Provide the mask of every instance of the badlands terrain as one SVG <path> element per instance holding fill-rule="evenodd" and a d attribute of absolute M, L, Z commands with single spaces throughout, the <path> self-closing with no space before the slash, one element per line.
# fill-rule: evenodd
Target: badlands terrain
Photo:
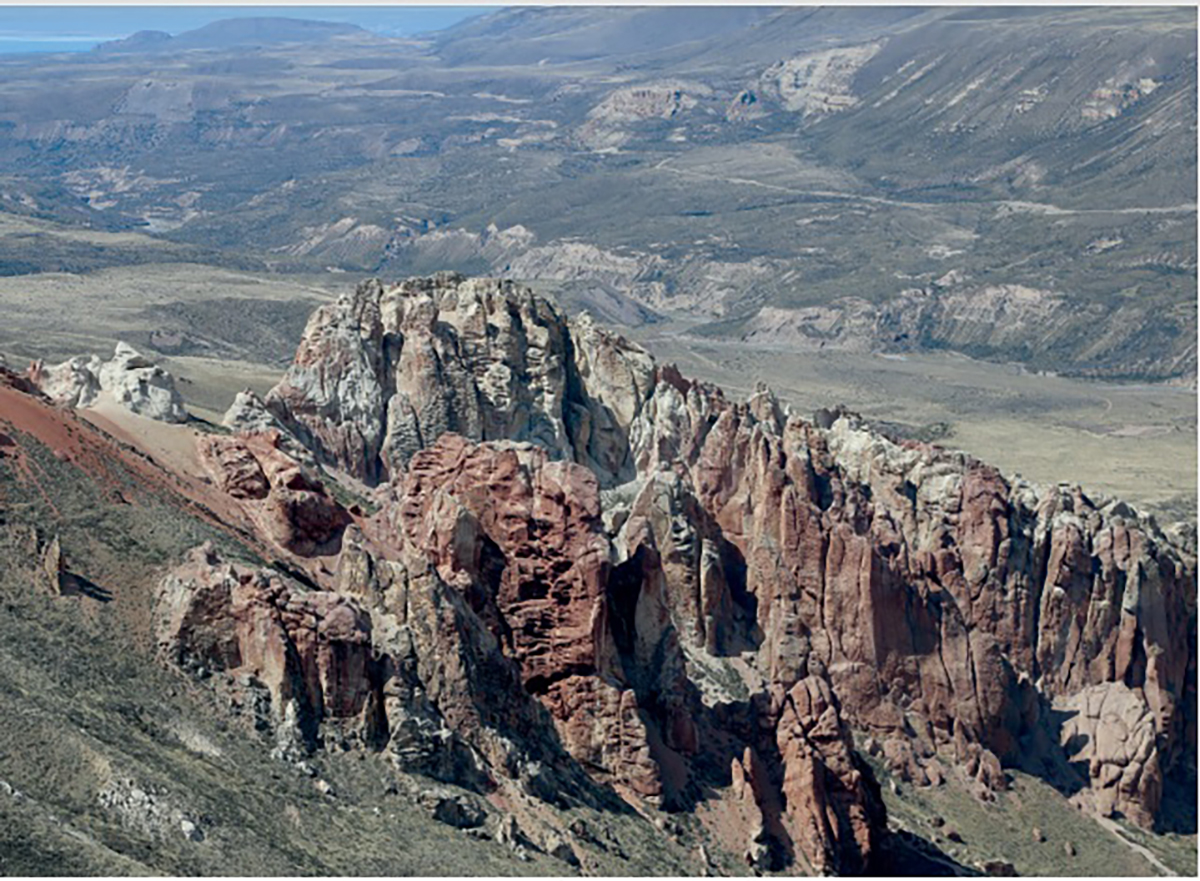
<path fill-rule="evenodd" d="M 446 274 L 388 285 L 372 280 L 312 312 L 290 366 L 266 394 L 238 392 L 217 425 L 188 412 L 172 375 L 122 342 L 113 354 L 0 371 L 5 620 L 3 799 L 6 872 L 269 872 L 644 873 L 1186 873 L 1195 860 L 1195 536 L 1185 523 L 1166 528 L 1122 502 L 1012 479 L 972 457 L 917 440 L 892 441 L 844 409 L 796 415 L 762 385 L 742 402 L 654 360 L 643 348 L 511 282 Z"/>
<path fill-rule="evenodd" d="M 502 9 L 432 34 L 397 40 L 342 23 L 236 19 L 175 35 L 145 31 L 78 53 L 0 56 L 0 797 L 0 872 L 8 874 L 1193 874 L 1196 870 L 1196 11 L 1189 8 L 569 8 Z"/>

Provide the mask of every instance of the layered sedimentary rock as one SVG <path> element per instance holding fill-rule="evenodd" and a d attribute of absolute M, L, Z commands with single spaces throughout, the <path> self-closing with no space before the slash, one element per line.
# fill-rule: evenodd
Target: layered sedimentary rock
<path fill-rule="evenodd" d="M 885 826 L 877 785 L 859 750 L 870 752 L 902 780 L 929 786 L 963 773 L 982 799 L 1007 785 L 1003 766 L 1020 766 L 1074 792 L 1101 812 L 1153 823 L 1166 775 L 1195 757 L 1195 549 L 1121 503 L 1092 501 L 1079 488 L 1016 484 L 968 456 L 917 443 L 892 443 L 844 412 L 821 412 L 811 422 L 786 412 L 765 388 L 737 404 L 583 319 L 568 323 L 550 303 L 506 283 L 441 276 L 388 287 L 373 283 L 314 315 L 289 376 L 263 402 L 241 395 L 227 420 L 238 435 L 203 441 L 214 479 L 228 494 L 270 510 L 275 493 L 318 491 L 272 477 L 289 444 L 308 447 L 317 462 L 375 484 L 373 517 L 315 518 L 341 536 L 335 574 L 319 585 L 369 617 L 380 706 L 376 737 L 401 765 L 480 788 L 514 784 L 540 797 L 610 785 L 625 798 L 685 811 L 706 791 L 730 800 L 748 860 L 761 869 L 867 870 Z M 298 530 L 316 552 L 321 530 Z"/>
<path fill-rule="evenodd" d="M 91 407 L 104 395 L 134 413 L 161 421 L 177 423 L 186 422 L 188 417 L 171 375 L 125 343 L 118 342 L 112 359 L 104 363 L 97 356 L 72 358 L 58 365 L 48 366 L 39 361 L 30 366 L 29 378 L 42 392 L 57 403 L 72 407 Z"/>

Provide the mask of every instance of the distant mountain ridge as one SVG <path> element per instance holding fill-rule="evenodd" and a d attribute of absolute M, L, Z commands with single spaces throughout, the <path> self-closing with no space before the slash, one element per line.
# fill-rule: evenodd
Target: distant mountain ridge
<path fill-rule="evenodd" d="M 807 348 L 902 352 L 947 348 L 973 357 L 1017 361 L 1034 370 L 1109 378 L 1190 381 L 1195 377 L 1196 15 L 1185 8 L 1008 9 L 784 7 L 529 7 L 500 9 L 414 40 L 390 39 L 351 25 L 273 18 L 220 21 L 180 35 L 141 32 L 71 63 L 32 59 L 9 67 L 0 94 L 0 164 L 22 171 L 4 210 L 112 228 L 139 226 L 201 247 L 270 255 L 316 271 L 502 274 L 552 286 L 559 296 L 608 320 L 635 324 L 661 316 L 706 319 L 702 335 Z"/>
<path fill-rule="evenodd" d="M 343 23 L 270 16 L 266 17 L 223 19 L 174 36 L 162 31 L 140 31 L 128 37 L 99 44 L 93 51 L 101 53 L 130 53 L 172 51 L 195 49 L 226 49 L 245 46 L 326 41 L 337 37 L 370 35 L 369 31 L 356 25 Z"/>

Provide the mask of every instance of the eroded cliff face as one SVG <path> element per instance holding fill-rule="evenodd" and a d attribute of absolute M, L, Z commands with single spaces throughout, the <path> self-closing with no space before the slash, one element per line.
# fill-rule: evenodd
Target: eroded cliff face
<path fill-rule="evenodd" d="M 1122 503 L 1094 504 L 1077 488 L 1038 489 L 1005 481 L 995 470 L 965 456 L 922 445 L 897 446 L 841 415 L 827 430 L 793 417 L 783 421 L 769 393 L 759 393 L 745 405 L 726 405 L 714 422 L 708 400 L 690 419 L 686 438 L 707 431 L 692 457 L 659 466 L 687 475 L 696 500 L 742 559 L 722 575 L 744 572 L 744 591 L 754 598 L 759 632 L 755 668 L 769 686 L 788 687 L 815 668 L 827 675 L 853 728 L 868 735 L 900 776 L 922 784 L 940 782 L 947 760 L 966 766 L 985 791 L 1003 785 L 1001 763 L 1024 764 L 1039 773 L 1071 775 L 1062 761 L 1091 757 L 1088 782 L 1103 805 L 1148 824 L 1157 808 L 1163 770 L 1194 747 L 1194 722 L 1188 719 L 1193 696 L 1195 558 Z M 1114 695 L 1155 734 L 1124 733 L 1093 739 L 1081 757 L 1068 706 L 1081 706 L 1084 719 L 1104 715 L 1079 695 Z"/>
<path fill-rule="evenodd" d="M 1045 777 L 1098 810 L 1152 824 L 1166 773 L 1195 759 L 1195 550 L 1119 502 L 1093 502 L 1079 488 L 1015 485 L 971 457 L 926 445 L 891 443 L 844 413 L 821 412 L 812 422 L 785 412 L 765 388 L 742 404 L 653 362 L 644 351 L 506 282 L 445 275 L 386 287 L 374 282 L 314 315 L 289 374 L 263 403 L 241 395 L 231 418 L 236 436 L 201 440 L 215 485 L 252 513 L 277 546 L 306 564 L 310 584 L 281 586 L 200 551 L 162 583 L 161 640 L 170 661 L 240 674 L 265 687 L 264 725 L 298 731 L 309 750 L 331 735 L 387 751 L 400 766 L 492 793 L 516 791 L 547 802 L 615 793 L 643 809 L 688 810 L 703 799 L 723 806 L 707 813 L 759 868 L 851 872 L 867 870 L 886 827 L 877 784 L 860 753 L 869 752 L 914 785 L 940 785 L 952 766 L 963 768 L 984 800 L 1006 785 L 1003 766 L 1019 766 Z M 342 509 L 285 451 L 304 446 L 324 465 L 377 485 L 367 508 Z"/>
<path fill-rule="evenodd" d="M 512 439 L 538 443 L 558 458 L 577 458 L 607 477 L 629 477 L 620 425 L 628 423 L 646 391 L 653 364 L 643 351 L 586 324 L 574 336 L 554 304 L 508 282 L 444 274 L 427 279 L 412 279 L 390 288 L 370 281 L 336 303 L 318 309 L 310 321 L 292 367 L 267 397 L 265 407 L 326 461 L 373 485 L 404 469 L 412 455 L 449 431 L 474 440 Z"/>

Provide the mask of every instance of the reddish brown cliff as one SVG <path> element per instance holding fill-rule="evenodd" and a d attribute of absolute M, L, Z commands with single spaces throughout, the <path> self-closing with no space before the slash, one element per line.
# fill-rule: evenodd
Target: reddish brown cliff
<path fill-rule="evenodd" d="M 297 555 L 340 553 L 333 569 L 306 603 L 345 604 L 368 621 L 374 667 L 360 690 L 338 673 L 321 691 L 318 718 L 377 711 L 372 735 L 403 766 L 486 789 L 512 784 L 551 800 L 566 787 L 610 786 L 634 804 L 689 811 L 703 798 L 725 806 L 708 812 L 758 869 L 867 870 L 886 828 L 877 785 L 858 751 L 868 749 L 904 782 L 939 786 L 957 766 L 984 800 L 1006 785 L 1005 765 L 1039 774 L 1101 812 L 1153 823 L 1166 775 L 1195 757 L 1195 556 L 1193 547 L 1121 503 L 1093 501 L 1077 488 L 1016 484 L 968 456 L 921 444 L 895 444 L 844 413 L 821 413 L 812 423 L 786 412 L 765 388 L 738 405 L 582 319 L 568 324 L 551 304 L 508 283 L 442 276 L 388 287 L 373 283 L 313 316 L 292 370 L 263 406 L 241 399 L 240 436 L 204 440 L 204 456 L 219 487 L 253 509 L 261 531 Z M 238 591 L 189 598 L 199 620 L 236 622 L 196 628 L 173 616 L 168 639 L 236 670 L 269 649 L 244 644 Z M 295 461 L 304 443 L 317 460 L 379 486 L 371 499 L 378 513 L 347 528 L 349 517 Z M 267 645 L 307 646 L 306 630 L 280 625 L 289 636 L 264 636 Z M 324 683 L 321 662 L 300 662 L 298 678 Z M 274 706 L 289 699 L 283 685 L 272 685 Z"/>

